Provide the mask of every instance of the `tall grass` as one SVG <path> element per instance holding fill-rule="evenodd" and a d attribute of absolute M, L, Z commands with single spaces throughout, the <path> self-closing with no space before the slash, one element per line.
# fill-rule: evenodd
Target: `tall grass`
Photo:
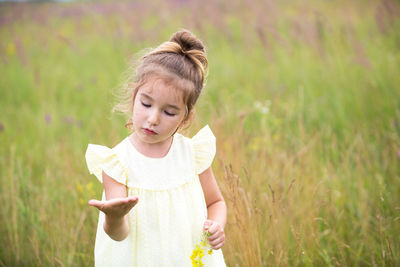
<path fill-rule="evenodd" d="M 0 188 L 0 266 L 92 266 L 97 212 L 85 204 L 88 199 L 100 196 L 102 188 L 88 173 L 83 157 L 88 142 L 113 146 L 129 134 L 124 128 L 124 118 L 110 114 L 113 90 L 117 88 L 130 56 L 144 48 L 157 45 L 181 27 L 192 29 L 207 45 L 210 64 L 210 72 L 206 88 L 197 105 L 197 115 L 186 135 L 192 135 L 207 122 L 217 137 L 217 155 L 213 167 L 228 207 L 227 242 L 223 249 L 228 266 L 397 266 L 400 262 L 400 171 L 399 167 L 400 149 L 400 49 L 399 4 L 395 1 L 280 1 L 218 1 L 208 4 L 195 0 L 184 2 L 170 0 L 150 3 L 126 2 L 15 4 L 0 4 Z"/>

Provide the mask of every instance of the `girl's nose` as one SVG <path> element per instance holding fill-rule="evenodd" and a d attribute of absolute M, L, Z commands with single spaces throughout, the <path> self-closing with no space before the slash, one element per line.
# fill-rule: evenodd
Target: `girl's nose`
<path fill-rule="evenodd" d="M 148 120 L 149 124 L 153 125 L 157 125 L 159 123 L 160 119 L 160 112 L 157 110 L 152 110 L 148 117 Z"/>

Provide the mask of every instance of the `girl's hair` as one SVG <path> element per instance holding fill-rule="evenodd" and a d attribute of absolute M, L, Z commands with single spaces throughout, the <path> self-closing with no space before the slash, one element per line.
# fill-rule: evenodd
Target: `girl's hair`
<path fill-rule="evenodd" d="M 182 30 L 173 34 L 169 41 L 163 43 L 143 56 L 139 61 L 135 71 L 130 68 L 126 82 L 122 85 L 123 95 L 119 103 L 113 108 L 113 111 L 119 111 L 130 116 L 133 110 L 134 100 L 138 91 L 141 86 L 155 78 L 161 78 L 163 82 L 183 92 L 184 102 L 186 105 L 186 118 L 193 109 L 204 85 L 207 74 L 208 62 L 204 45 L 194 34 L 187 30 Z M 130 118 L 125 126 L 129 128 L 133 125 Z"/>

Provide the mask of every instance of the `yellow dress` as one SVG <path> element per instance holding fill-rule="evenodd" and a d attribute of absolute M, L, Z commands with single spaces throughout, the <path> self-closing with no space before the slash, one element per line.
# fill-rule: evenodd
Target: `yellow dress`
<path fill-rule="evenodd" d="M 99 218 L 95 246 L 95 267 L 126 266 L 192 266 L 190 257 L 196 244 L 200 243 L 204 221 L 207 217 L 207 210 L 203 192 L 198 175 L 208 168 L 211 164 L 215 155 L 215 138 L 209 127 L 205 126 L 192 139 L 185 137 L 178 133 L 175 134 L 169 152 L 162 158 L 149 158 L 138 152 L 127 137 L 112 149 L 99 145 L 89 144 L 86 153 L 86 159 L 89 171 L 93 174 L 102 182 L 102 171 L 120 183 L 126 185 L 129 196 L 139 196 L 139 202 L 129 213 L 130 234 L 124 241 L 114 241 L 104 232 L 103 225 L 105 217 L 103 212 L 99 212 Z M 211 255 L 206 254 L 202 259 L 205 266 L 226 266 L 221 249 L 213 251 Z M 102 199 L 105 200 L 104 190 Z"/>

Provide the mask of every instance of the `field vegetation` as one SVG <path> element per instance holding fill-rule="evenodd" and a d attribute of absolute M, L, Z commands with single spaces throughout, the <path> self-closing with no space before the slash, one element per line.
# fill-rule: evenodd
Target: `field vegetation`
<path fill-rule="evenodd" d="M 124 127 L 125 117 L 111 113 L 115 94 L 122 82 L 132 56 L 137 57 L 144 48 L 155 47 L 181 28 L 191 29 L 207 46 L 210 70 L 206 87 L 196 107 L 196 117 L 184 134 L 191 136 L 208 123 L 217 137 L 217 154 L 213 168 L 228 206 L 227 242 L 223 249 L 227 266 L 400 266 L 400 6 L 398 1 L 263 1 L 255 0 L 241 1 L 159 0 L 161 1 L 40 3 L 0 3 L 0 266 L 93 266 L 93 252 L 98 212 L 86 204 L 90 198 L 101 198 L 102 186 L 87 170 L 84 155 L 88 142 L 113 147 L 130 133 Z"/>

